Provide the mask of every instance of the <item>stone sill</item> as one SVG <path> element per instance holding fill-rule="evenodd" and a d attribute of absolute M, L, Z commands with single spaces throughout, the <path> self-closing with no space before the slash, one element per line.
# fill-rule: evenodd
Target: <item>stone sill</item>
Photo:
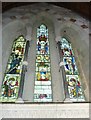
<path fill-rule="evenodd" d="M 89 118 L 89 105 L 91 104 L 87 103 L 67 103 L 65 104 L 0 104 L 0 118 Z"/>

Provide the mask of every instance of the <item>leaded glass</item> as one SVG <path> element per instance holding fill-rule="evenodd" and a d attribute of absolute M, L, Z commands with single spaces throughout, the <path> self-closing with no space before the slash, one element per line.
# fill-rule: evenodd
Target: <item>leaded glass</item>
<path fill-rule="evenodd" d="M 62 55 L 65 56 L 70 56 L 74 55 L 73 52 L 71 45 L 64 37 L 61 41 L 61 45 Z"/>
<path fill-rule="evenodd" d="M 17 99 L 19 90 L 20 78 L 20 76 L 19 75 L 11 74 L 13 75 L 9 74 L 6 74 L 4 79 L 2 87 L 2 91 L 1 100 L 3 100 L 3 102 L 13 102 Z"/>
<path fill-rule="evenodd" d="M 34 102 L 51 102 L 52 100 L 52 96 L 51 81 L 51 71 L 50 62 L 49 45 L 48 34 L 48 30 L 46 26 L 42 24 L 41 26 L 37 28 L 37 43 L 36 54 L 37 52 L 36 57 L 36 67 L 35 82 L 34 97 Z"/>
<path fill-rule="evenodd" d="M 63 60 L 65 64 L 65 70 L 66 74 L 78 74 L 77 66 L 76 65 L 74 57 L 73 56 L 71 57 L 63 57 Z"/>
<path fill-rule="evenodd" d="M 62 38 L 60 42 L 60 44 L 62 55 L 63 59 L 62 57 L 64 64 L 64 68 L 66 77 L 64 81 L 66 87 L 65 90 L 67 87 L 66 93 L 69 96 L 70 100 L 75 101 L 85 101 L 84 93 L 83 93 L 81 84 L 79 75 L 78 68 L 77 68 L 75 59 L 73 50 L 71 44 L 66 38 Z"/>
<path fill-rule="evenodd" d="M 26 45 L 26 41 L 23 36 L 19 36 L 14 42 L 12 48 L 12 49 L 8 62 L 5 73 L 4 78 L 2 85 L 2 87 L 0 99 L 1 102 L 15 102 L 18 97 L 19 90 L 21 77 L 22 68 L 22 64 L 24 57 L 25 49 Z"/>
<path fill-rule="evenodd" d="M 79 80 L 79 76 L 77 75 L 66 75 L 66 78 L 68 86 L 68 90 L 70 98 L 70 99 L 74 99 L 75 101 L 79 99 L 82 101 L 84 101 L 84 98 L 82 90 L 81 84 Z"/>
<path fill-rule="evenodd" d="M 36 55 L 36 62 L 50 62 L 50 56 L 48 55 Z"/>
<path fill-rule="evenodd" d="M 44 85 L 47 86 L 51 85 L 51 81 L 35 81 L 35 86 L 38 85 L 42 85 L 40 86 Z"/>

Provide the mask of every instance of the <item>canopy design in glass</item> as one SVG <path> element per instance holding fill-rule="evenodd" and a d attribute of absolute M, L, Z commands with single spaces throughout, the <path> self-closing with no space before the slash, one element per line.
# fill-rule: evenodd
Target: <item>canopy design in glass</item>
<path fill-rule="evenodd" d="M 48 31 L 47 27 L 44 24 L 40 25 L 37 29 L 37 41 L 36 56 L 36 66 L 35 81 L 34 96 L 34 102 L 52 102 L 52 95 L 51 80 L 51 74 L 50 59 L 50 55 L 49 44 L 48 35 Z"/>
<path fill-rule="evenodd" d="M 2 84 L 0 97 L 0 101 L 3 102 L 15 102 L 17 100 L 19 91 L 21 76 L 22 68 L 22 64 L 24 57 L 25 49 L 26 45 L 26 41 L 23 36 L 19 36 L 14 42 L 12 48 L 10 56 L 8 60 L 7 66 L 6 69 L 4 76 L 4 78 Z"/>
<path fill-rule="evenodd" d="M 62 54 L 63 61 L 65 65 L 64 66 L 66 77 L 64 83 L 65 81 L 65 85 L 67 89 L 66 94 L 68 94 L 68 95 L 70 99 L 70 100 L 75 101 L 85 101 L 84 93 L 83 92 L 81 83 L 79 74 L 75 59 L 73 50 L 71 44 L 66 38 L 62 38 L 60 42 L 60 46 Z"/>

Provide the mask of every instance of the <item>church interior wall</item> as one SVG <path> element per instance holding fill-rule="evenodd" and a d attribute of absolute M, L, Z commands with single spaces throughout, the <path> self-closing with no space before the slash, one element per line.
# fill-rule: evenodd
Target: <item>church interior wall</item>
<path fill-rule="evenodd" d="M 45 23 L 48 27 L 49 29 L 49 31 L 53 31 L 50 33 L 52 34 L 54 38 L 53 38 L 55 41 L 56 37 L 61 36 L 65 34 L 65 36 L 69 36 L 70 39 L 69 40 L 72 44 L 74 51 L 75 49 L 79 57 L 76 59 L 78 59 L 81 61 L 77 63 L 80 64 L 80 69 L 79 67 L 81 74 L 83 69 L 83 74 L 80 75 L 82 75 L 81 77 L 85 80 L 83 81 L 82 82 L 84 86 L 84 89 L 86 89 L 86 81 L 89 81 L 89 59 L 87 59 L 89 56 L 89 47 L 88 36 L 86 32 L 81 28 L 73 23 L 68 21 L 59 23 L 53 15 L 50 15 L 45 12 L 42 12 L 35 15 L 30 19 L 26 20 L 18 20 L 11 22 L 5 26 L 4 25 L 3 32 L 3 40 L 2 44 L 3 48 L 8 48 L 6 52 L 5 49 L 3 49 L 3 54 L 2 58 L 6 58 L 7 59 L 3 59 L 3 74 L 1 75 L 4 75 L 4 73 L 6 66 L 10 53 L 13 42 L 13 40 L 19 36 L 21 34 L 25 35 L 26 36 L 27 34 L 30 39 L 30 36 L 32 41 L 33 37 L 33 30 L 31 29 L 35 28 L 36 29 L 41 23 Z M 6 43 L 6 38 L 8 42 Z M 66 31 L 66 33 L 63 32 Z M 53 26 L 51 27 L 48 26 Z M 80 45 L 79 43 L 80 41 Z"/>
<path fill-rule="evenodd" d="M 83 87 L 87 100 L 85 101 L 88 101 L 89 97 L 89 90 L 88 86 L 89 82 L 89 32 L 88 28 L 84 29 L 80 26 L 83 24 L 88 24 L 88 20 L 85 19 L 69 10 L 62 8 L 60 9 L 59 7 L 51 5 L 44 4 L 44 6 L 40 4 L 36 4 L 28 7 L 25 6 L 12 9 L 4 14 L 3 18 L 2 45 L 2 64 L 3 68 L 2 72 L 2 76 L 3 78 L 4 74 L 9 56 L 11 52 L 11 49 L 13 42 L 18 36 L 22 34 L 26 37 L 28 37 L 30 41 L 31 39 L 30 45 L 33 40 L 36 40 L 36 28 L 43 22 L 46 24 L 51 32 L 50 40 L 52 41 L 53 40 L 55 44 L 54 47 L 56 47 L 56 38 L 61 37 L 63 36 L 68 38 L 68 39 L 72 44 L 72 48 L 74 49 L 76 61 L 81 74 L 80 73 L 82 80 Z M 15 118 L 21 117 L 21 118 L 25 117 L 27 118 L 31 117 L 35 118 L 42 118 L 44 117 L 49 118 L 53 117 L 62 118 L 72 118 L 76 117 L 87 118 L 89 117 L 89 105 L 86 103 L 78 104 L 72 103 L 74 104 L 67 103 L 65 104 L 15 104 L 0 104 L 0 108 L 3 108 L 3 111 L 2 116 L 8 118 L 8 117 Z M 31 76 L 34 78 L 35 73 L 34 75 L 35 68 L 34 67 L 30 70 L 34 70 L 33 71 Z M 76 20 L 76 22 L 69 22 L 71 18 L 77 19 Z M 57 57 L 57 62 L 59 62 L 61 58 Z M 60 91 L 59 94 L 64 94 L 63 91 Z M 60 84 L 61 88 L 63 83 L 61 85 L 62 80 L 61 78 Z M 30 50 L 33 48 L 34 51 L 34 49 L 32 46 L 28 49 Z M 30 82 L 30 86 L 28 88 L 30 91 L 31 84 Z M 2 78 L 0 78 L 0 83 L 2 82 Z M 57 86 L 52 90 L 56 90 Z M 28 73 L 26 73 L 26 78 L 28 75 Z M 46 9 L 50 9 L 47 12 Z M 27 82 L 27 85 L 29 85 L 29 82 Z M 54 103 L 56 100 L 58 99 L 54 99 Z M 41 11 L 45 11 L 46 12 L 41 12 Z M 55 50 L 58 52 L 58 49 Z M 55 82 L 52 84 L 55 85 Z M 51 52 L 55 52 L 53 51 L 51 50 Z M 24 95 L 23 93 L 23 96 L 25 99 Z M 63 32 L 66 31 L 66 33 Z M 58 55 L 59 57 L 59 52 Z M 34 59 L 35 61 L 35 56 Z M 29 62 L 29 57 L 28 60 Z M 53 70 L 53 65 L 52 68 Z M 30 71 L 29 74 L 30 76 Z M 27 96 L 26 99 L 28 98 Z"/>

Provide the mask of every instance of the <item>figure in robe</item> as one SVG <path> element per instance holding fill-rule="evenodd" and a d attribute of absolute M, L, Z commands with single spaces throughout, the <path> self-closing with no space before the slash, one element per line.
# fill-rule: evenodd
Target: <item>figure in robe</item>
<path fill-rule="evenodd" d="M 22 59 L 19 55 L 20 54 L 16 54 L 16 52 L 14 56 L 11 57 L 13 58 L 11 64 L 10 62 L 10 67 L 7 73 L 10 74 L 17 74 L 17 72 L 18 66 L 19 66 Z"/>
<path fill-rule="evenodd" d="M 6 97 L 9 97 L 14 96 L 14 86 L 17 86 L 18 85 L 18 81 L 14 81 L 16 80 L 14 78 L 11 78 L 7 79 L 4 83 L 4 94 L 2 94 Z"/>

